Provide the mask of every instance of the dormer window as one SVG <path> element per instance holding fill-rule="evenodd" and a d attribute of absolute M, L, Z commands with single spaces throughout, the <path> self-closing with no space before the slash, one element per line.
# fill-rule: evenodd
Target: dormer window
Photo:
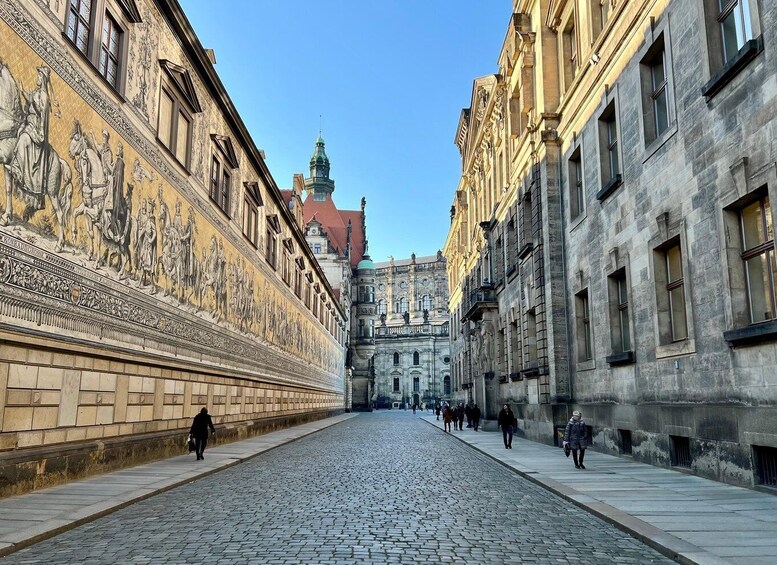
<path fill-rule="evenodd" d="M 238 168 L 238 161 L 232 144 L 230 139 L 224 136 L 212 135 L 215 147 L 212 155 L 209 188 L 210 199 L 226 214 L 230 215 L 231 194 L 232 180 L 232 170 Z"/>
<path fill-rule="evenodd" d="M 189 168 L 191 155 L 192 115 L 202 111 L 195 93 L 192 81 L 188 73 L 184 68 L 163 59 L 160 63 L 165 73 L 161 88 L 160 97 L 158 123 L 158 139 L 184 168 Z"/>

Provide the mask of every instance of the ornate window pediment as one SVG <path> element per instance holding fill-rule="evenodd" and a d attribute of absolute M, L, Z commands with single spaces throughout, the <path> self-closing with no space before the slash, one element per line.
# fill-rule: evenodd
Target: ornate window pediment
<path fill-rule="evenodd" d="M 193 82 L 189 73 L 185 68 L 170 61 L 165 59 L 161 59 L 160 64 L 169 78 L 174 84 L 191 108 L 193 112 L 198 113 L 203 111 L 196 94 Z"/>
<path fill-rule="evenodd" d="M 215 144 L 223 154 L 230 168 L 235 169 L 239 168 L 239 162 L 232 142 L 229 137 L 216 134 L 211 134 L 211 138 Z"/>
<path fill-rule="evenodd" d="M 142 19 L 139 11 L 135 1 L 133 0 L 115 0 L 128 19 L 132 23 L 142 23 Z"/>
<path fill-rule="evenodd" d="M 260 190 L 258 182 L 252 181 L 247 181 L 243 183 L 246 192 L 254 201 L 257 206 L 263 206 L 263 201 Z"/>
<path fill-rule="evenodd" d="M 305 263 L 303 258 L 301 257 L 297 257 L 295 260 L 296 263 L 299 269 L 304 270 L 305 268 Z"/>
<path fill-rule="evenodd" d="M 266 217 L 268 225 L 277 233 L 280 234 L 282 230 L 280 223 L 276 214 L 268 214 Z"/>
<path fill-rule="evenodd" d="M 292 238 L 284 238 L 283 240 L 283 244 L 286 249 L 291 253 L 293 254 L 295 252 Z"/>

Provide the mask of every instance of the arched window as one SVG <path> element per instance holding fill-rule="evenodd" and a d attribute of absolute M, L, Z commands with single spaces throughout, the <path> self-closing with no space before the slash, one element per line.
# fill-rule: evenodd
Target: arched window
<path fill-rule="evenodd" d="M 378 302 L 378 306 L 377 311 L 378 315 L 383 315 L 387 314 L 387 304 L 385 299 L 380 299 Z"/>
<path fill-rule="evenodd" d="M 432 299 L 430 295 L 424 295 L 421 301 L 421 308 L 422 312 L 424 310 L 431 311 L 432 307 Z"/>
<path fill-rule="evenodd" d="M 394 366 L 399 366 L 400 362 L 400 354 L 397 352 L 396 351 L 393 355 L 393 362 Z"/>
<path fill-rule="evenodd" d="M 444 395 L 448 397 L 451 393 L 451 382 L 450 377 L 449 375 L 445 375 L 443 379 L 443 383 Z"/>
<path fill-rule="evenodd" d="M 418 351 L 417 351 L 413 353 L 413 365 L 419 365 L 420 363 L 420 355 Z"/>
<path fill-rule="evenodd" d="M 408 301 L 406 297 L 402 297 L 398 302 L 398 307 L 397 309 L 398 313 L 403 314 L 407 312 L 408 312 Z"/>

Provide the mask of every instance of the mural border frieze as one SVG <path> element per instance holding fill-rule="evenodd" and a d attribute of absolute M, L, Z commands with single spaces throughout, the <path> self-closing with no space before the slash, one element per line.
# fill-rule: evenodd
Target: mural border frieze
<path fill-rule="evenodd" d="M 257 346 L 252 340 L 238 336 L 222 327 L 164 303 L 150 299 L 142 293 L 98 276 L 34 246 L 0 232 L 0 314 L 38 326 L 51 326 L 89 338 L 91 344 L 95 339 L 104 340 L 112 333 L 117 341 L 128 342 L 131 335 L 148 350 L 149 342 L 156 343 L 155 349 L 168 357 L 171 351 L 179 352 L 190 351 L 190 359 L 199 359 L 206 355 L 242 370 L 254 369 L 246 360 L 271 368 L 285 381 L 299 385 L 333 386 L 337 377 L 321 372 L 322 382 L 294 376 L 309 373 L 309 367 L 284 352 L 269 350 L 267 345 Z"/>

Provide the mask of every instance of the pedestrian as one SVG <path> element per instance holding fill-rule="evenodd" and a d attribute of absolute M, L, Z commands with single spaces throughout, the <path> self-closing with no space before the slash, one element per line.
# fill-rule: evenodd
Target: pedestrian
<path fill-rule="evenodd" d="M 451 423 L 453 420 L 453 411 L 450 406 L 446 405 L 443 410 L 443 415 L 444 429 L 447 433 L 451 431 Z"/>
<path fill-rule="evenodd" d="M 206 407 L 202 407 L 201 412 L 194 417 L 190 432 L 190 436 L 194 438 L 196 447 L 197 460 L 205 459 L 203 453 L 206 447 L 210 430 L 213 435 L 216 431 L 211 418 Z"/>
<path fill-rule="evenodd" d="M 467 420 L 467 428 L 472 428 L 473 426 L 472 422 L 471 409 L 471 403 L 468 403 L 465 407 L 465 416 Z"/>
<path fill-rule="evenodd" d="M 416 414 L 417 404 L 414 403 L 412 406 L 413 415 L 414 414 Z"/>
<path fill-rule="evenodd" d="M 456 416 L 458 421 L 458 425 L 459 431 L 463 431 L 463 422 L 465 415 L 465 409 L 464 405 L 461 401 L 457 407 Z"/>
<path fill-rule="evenodd" d="M 517 424 L 517 420 L 513 413 L 507 404 L 505 404 L 500 412 L 498 416 L 498 426 L 502 429 L 504 444 L 506 449 L 512 449 L 512 441 L 514 428 Z"/>
<path fill-rule="evenodd" d="M 470 413 L 472 421 L 472 425 L 476 433 L 478 430 L 481 417 L 481 411 L 475 402 L 471 408 Z"/>
<path fill-rule="evenodd" d="M 441 413 L 441 407 L 439 403 L 438 402 L 435 406 L 435 408 L 436 420 L 439 421 Z"/>
<path fill-rule="evenodd" d="M 588 430 L 587 426 L 582 418 L 582 414 L 578 411 L 574 411 L 572 417 L 567 424 L 564 435 L 563 446 L 565 447 L 568 445 L 571 449 L 575 466 L 578 469 L 585 469 L 583 462 L 586 448 L 589 444 L 588 437 Z"/>

